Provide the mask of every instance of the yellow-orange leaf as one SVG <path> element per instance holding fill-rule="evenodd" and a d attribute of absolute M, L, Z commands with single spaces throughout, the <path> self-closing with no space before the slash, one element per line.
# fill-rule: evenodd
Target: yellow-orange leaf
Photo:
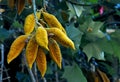
<path fill-rule="evenodd" d="M 48 37 L 46 29 L 42 27 L 38 27 L 37 32 L 36 30 L 36 35 L 35 35 L 37 43 L 43 48 L 47 50 L 49 50 L 48 47 Z"/>
<path fill-rule="evenodd" d="M 61 52 L 59 46 L 55 40 L 51 38 L 49 40 L 49 49 L 50 55 L 53 61 L 57 64 L 60 69 L 61 67 L 62 57 Z"/>
<path fill-rule="evenodd" d="M 28 36 L 29 35 L 22 35 L 17 38 L 16 39 L 12 44 L 10 48 L 9 52 L 7 56 L 7 62 L 9 63 L 17 57 L 21 52 L 24 47 L 26 42 L 25 42 Z"/>
<path fill-rule="evenodd" d="M 17 0 L 17 10 L 19 15 L 20 15 L 24 8 L 25 4 L 25 0 Z"/>
<path fill-rule="evenodd" d="M 37 66 L 40 72 L 42 77 L 44 77 L 45 74 L 47 69 L 47 65 L 46 56 L 43 50 L 41 50 L 43 49 L 39 47 L 38 49 L 37 56 L 36 60 Z"/>
<path fill-rule="evenodd" d="M 29 33 L 33 32 L 35 25 L 35 20 L 33 12 L 32 14 L 30 14 L 26 17 L 24 25 L 24 30 L 25 34 L 31 34 Z M 40 13 L 42 12 L 36 12 L 36 15 L 39 20 L 41 14 Z"/>
<path fill-rule="evenodd" d="M 12 10 L 14 8 L 15 4 L 15 0 L 8 0 L 8 5 Z"/>
<path fill-rule="evenodd" d="M 103 81 L 104 82 L 110 82 L 110 81 L 106 74 L 98 69 L 97 70 Z"/>
<path fill-rule="evenodd" d="M 75 47 L 73 41 L 68 37 L 66 37 L 68 36 L 59 29 L 57 28 L 46 28 L 46 29 L 48 33 L 49 34 L 53 34 L 52 38 L 53 38 L 58 42 L 64 46 L 67 47 L 71 47 L 69 48 L 75 49 Z"/>
<path fill-rule="evenodd" d="M 64 32 L 66 35 L 66 32 L 62 25 L 61 24 L 55 16 L 46 12 L 42 12 L 44 19 L 47 23 L 49 26 L 49 27 L 53 27 L 58 28 Z"/>
<path fill-rule="evenodd" d="M 38 46 L 38 45 L 35 40 L 35 38 L 36 37 L 32 36 L 29 41 L 26 48 L 26 57 L 28 64 L 29 68 L 32 68 L 32 66 L 37 56 Z"/>

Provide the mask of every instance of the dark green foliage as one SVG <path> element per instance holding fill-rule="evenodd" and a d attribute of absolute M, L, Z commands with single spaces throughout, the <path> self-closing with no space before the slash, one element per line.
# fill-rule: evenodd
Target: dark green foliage
<path fill-rule="evenodd" d="M 0 43 L 3 42 L 5 42 L 3 41 L 9 37 L 11 33 L 7 30 L 3 28 L 0 28 Z"/>
<path fill-rule="evenodd" d="M 45 77 L 48 82 L 56 82 L 56 78 L 60 82 L 93 82 L 94 77 L 91 76 L 91 75 L 93 71 L 93 67 L 95 67 L 95 69 L 99 69 L 105 73 L 111 81 L 111 82 L 115 82 L 114 78 L 118 78 L 120 73 L 120 19 L 120 11 L 114 8 L 114 5 L 119 4 L 120 0 L 69 0 L 45 0 L 46 1 L 46 10 L 50 13 L 55 15 L 62 24 L 66 31 L 67 31 L 67 35 L 74 41 L 76 47 L 75 51 L 70 49 L 64 48 L 66 47 L 61 46 L 61 50 L 63 59 L 62 66 L 62 70 L 58 69 L 47 55 L 48 65 L 49 66 L 46 74 Z M 8 44 L 9 41 L 5 41 L 12 37 L 16 38 L 18 36 L 22 34 L 24 34 L 23 31 L 24 22 L 25 18 L 28 14 L 33 13 L 33 11 L 32 6 L 30 9 L 27 3 L 25 6 L 26 7 L 24 10 L 21 14 L 22 15 L 17 15 L 16 8 L 12 10 L 8 7 L 6 1 L 8 0 L 2 0 L 1 4 L 1 8 L 5 9 L 4 13 L 0 14 L 0 17 L 2 17 L 2 20 L 0 20 L 0 43 L 3 43 Z M 31 82 L 30 76 L 27 71 L 24 74 L 23 70 L 25 70 L 24 64 L 23 63 L 19 65 L 22 71 L 16 72 L 16 78 L 17 78 L 19 82 Z M 36 7 L 40 10 L 43 6 L 43 0 L 36 0 Z M 101 16 L 99 11 L 99 7 L 104 7 L 103 13 Z M 105 14 L 111 11 L 115 11 L 115 12 L 109 15 L 102 16 Z M 43 82 L 43 80 L 40 75 L 37 71 L 39 79 L 37 80 Z M 92 19 L 94 18 L 92 17 L 98 17 L 97 21 Z M 108 32 L 110 29 L 116 32 Z M 5 55 L 7 54 L 6 52 Z"/>

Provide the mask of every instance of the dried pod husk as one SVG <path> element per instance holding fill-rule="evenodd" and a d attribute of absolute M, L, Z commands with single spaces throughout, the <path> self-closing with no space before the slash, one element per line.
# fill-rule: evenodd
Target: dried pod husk
<path fill-rule="evenodd" d="M 53 61 L 57 64 L 59 68 L 61 68 L 62 58 L 62 57 L 59 45 L 58 44 L 54 39 L 50 38 L 49 41 L 49 46 L 48 44 L 49 48 L 50 55 Z"/>
<path fill-rule="evenodd" d="M 110 82 L 110 81 L 106 74 L 98 69 L 97 70 L 97 71 L 99 74 L 103 82 Z"/>
<path fill-rule="evenodd" d="M 24 8 L 25 4 L 25 0 L 17 0 L 17 10 L 19 15 L 20 15 Z"/>
<path fill-rule="evenodd" d="M 35 27 L 35 23 L 36 25 L 35 20 L 33 12 L 32 14 L 30 14 L 26 17 L 24 25 L 24 33 L 26 34 L 30 34 L 32 31 L 33 33 L 33 31 Z M 41 12 L 37 11 L 39 12 L 36 12 L 37 19 L 39 19 L 41 14 Z"/>
<path fill-rule="evenodd" d="M 37 56 L 36 60 L 37 66 L 40 72 L 42 77 L 44 77 L 45 74 L 47 69 L 47 64 L 46 57 L 45 53 L 42 48 L 39 47 L 38 49 Z"/>
<path fill-rule="evenodd" d="M 31 6 L 32 4 L 32 0 L 27 0 L 27 1 Z"/>
<path fill-rule="evenodd" d="M 15 0 L 8 0 L 8 5 L 12 10 L 14 8 L 15 4 Z"/>
<path fill-rule="evenodd" d="M 46 29 L 48 33 L 48 34 L 52 35 L 53 40 L 54 39 L 62 45 L 66 47 L 71 47 L 69 48 L 75 49 L 75 47 L 73 42 L 66 34 L 65 36 L 65 32 L 64 34 L 60 29 L 56 28 L 46 28 Z"/>
<path fill-rule="evenodd" d="M 46 29 L 42 27 L 38 27 L 38 29 L 37 29 L 35 37 L 37 42 L 39 45 L 40 46 L 45 49 L 48 50 L 49 50 L 48 47 L 48 37 Z"/>
<path fill-rule="evenodd" d="M 29 41 L 26 47 L 26 57 L 28 64 L 28 65 L 31 70 L 33 63 L 34 63 L 37 56 L 38 46 L 38 44 L 37 44 L 34 36 L 32 36 Z"/>
<path fill-rule="evenodd" d="M 46 12 L 42 12 L 42 14 L 44 18 L 45 22 L 46 21 L 50 28 L 55 27 L 55 28 L 59 28 L 61 30 L 66 34 L 66 32 L 64 28 L 55 16 Z"/>
<path fill-rule="evenodd" d="M 25 46 L 27 38 L 28 38 L 28 35 L 22 35 L 18 37 L 17 37 L 12 44 L 10 48 L 9 52 L 7 56 L 7 60 L 8 64 L 17 57 L 18 57 L 21 52 Z"/>

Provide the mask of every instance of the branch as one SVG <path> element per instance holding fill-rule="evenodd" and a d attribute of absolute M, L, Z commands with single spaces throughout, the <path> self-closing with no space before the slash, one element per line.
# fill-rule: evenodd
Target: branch
<path fill-rule="evenodd" d="M 0 45 L 1 49 L 1 66 L 0 70 L 1 68 L 0 73 L 0 82 L 2 82 L 3 77 L 3 73 L 4 61 L 4 45 L 2 44 Z"/>
<path fill-rule="evenodd" d="M 96 4 L 83 4 L 75 2 L 69 0 L 65 0 L 68 2 L 75 5 L 84 6 L 92 6 Z"/>
<path fill-rule="evenodd" d="M 6 74 L 7 77 L 2 79 L 4 80 L 8 79 L 8 82 L 10 82 L 10 77 L 8 73 L 8 71 L 4 65 L 4 70 Z"/>
<path fill-rule="evenodd" d="M 36 14 L 36 5 L 35 0 L 32 0 L 33 10 L 36 23 L 41 26 L 41 25 L 38 21 Z"/>
<path fill-rule="evenodd" d="M 37 71 L 36 62 L 34 62 L 33 67 L 33 72 L 36 79 L 36 82 L 38 82 L 38 78 Z"/>
<path fill-rule="evenodd" d="M 43 79 L 43 82 L 47 82 L 46 78 L 45 77 L 41 79 Z"/>
<path fill-rule="evenodd" d="M 45 0 L 42 0 L 43 4 L 42 2 L 42 5 L 46 11 L 46 7 L 47 5 Z"/>
<path fill-rule="evenodd" d="M 28 71 L 31 78 L 32 82 L 36 82 L 36 80 L 32 71 L 28 66 L 25 54 L 24 55 L 24 50 L 23 52 L 23 58 Z"/>
<path fill-rule="evenodd" d="M 55 76 L 56 82 L 59 82 L 57 69 L 57 65 L 55 65 Z"/>

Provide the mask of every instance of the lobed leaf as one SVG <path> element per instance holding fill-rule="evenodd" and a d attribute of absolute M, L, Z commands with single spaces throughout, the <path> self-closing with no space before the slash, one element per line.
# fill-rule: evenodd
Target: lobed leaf
<path fill-rule="evenodd" d="M 67 79 L 67 82 L 87 82 L 87 80 L 83 74 L 80 68 L 77 64 L 74 63 L 72 66 L 65 66 L 64 73 L 62 77 L 63 78 Z"/>
<path fill-rule="evenodd" d="M 88 62 L 91 58 L 92 57 L 94 57 L 101 60 L 105 60 L 104 55 L 104 53 L 96 43 L 91 43 L 87 44 L 87 45 L 83 47 L 83 50 L 86 54 L 88 58 Z"/>

